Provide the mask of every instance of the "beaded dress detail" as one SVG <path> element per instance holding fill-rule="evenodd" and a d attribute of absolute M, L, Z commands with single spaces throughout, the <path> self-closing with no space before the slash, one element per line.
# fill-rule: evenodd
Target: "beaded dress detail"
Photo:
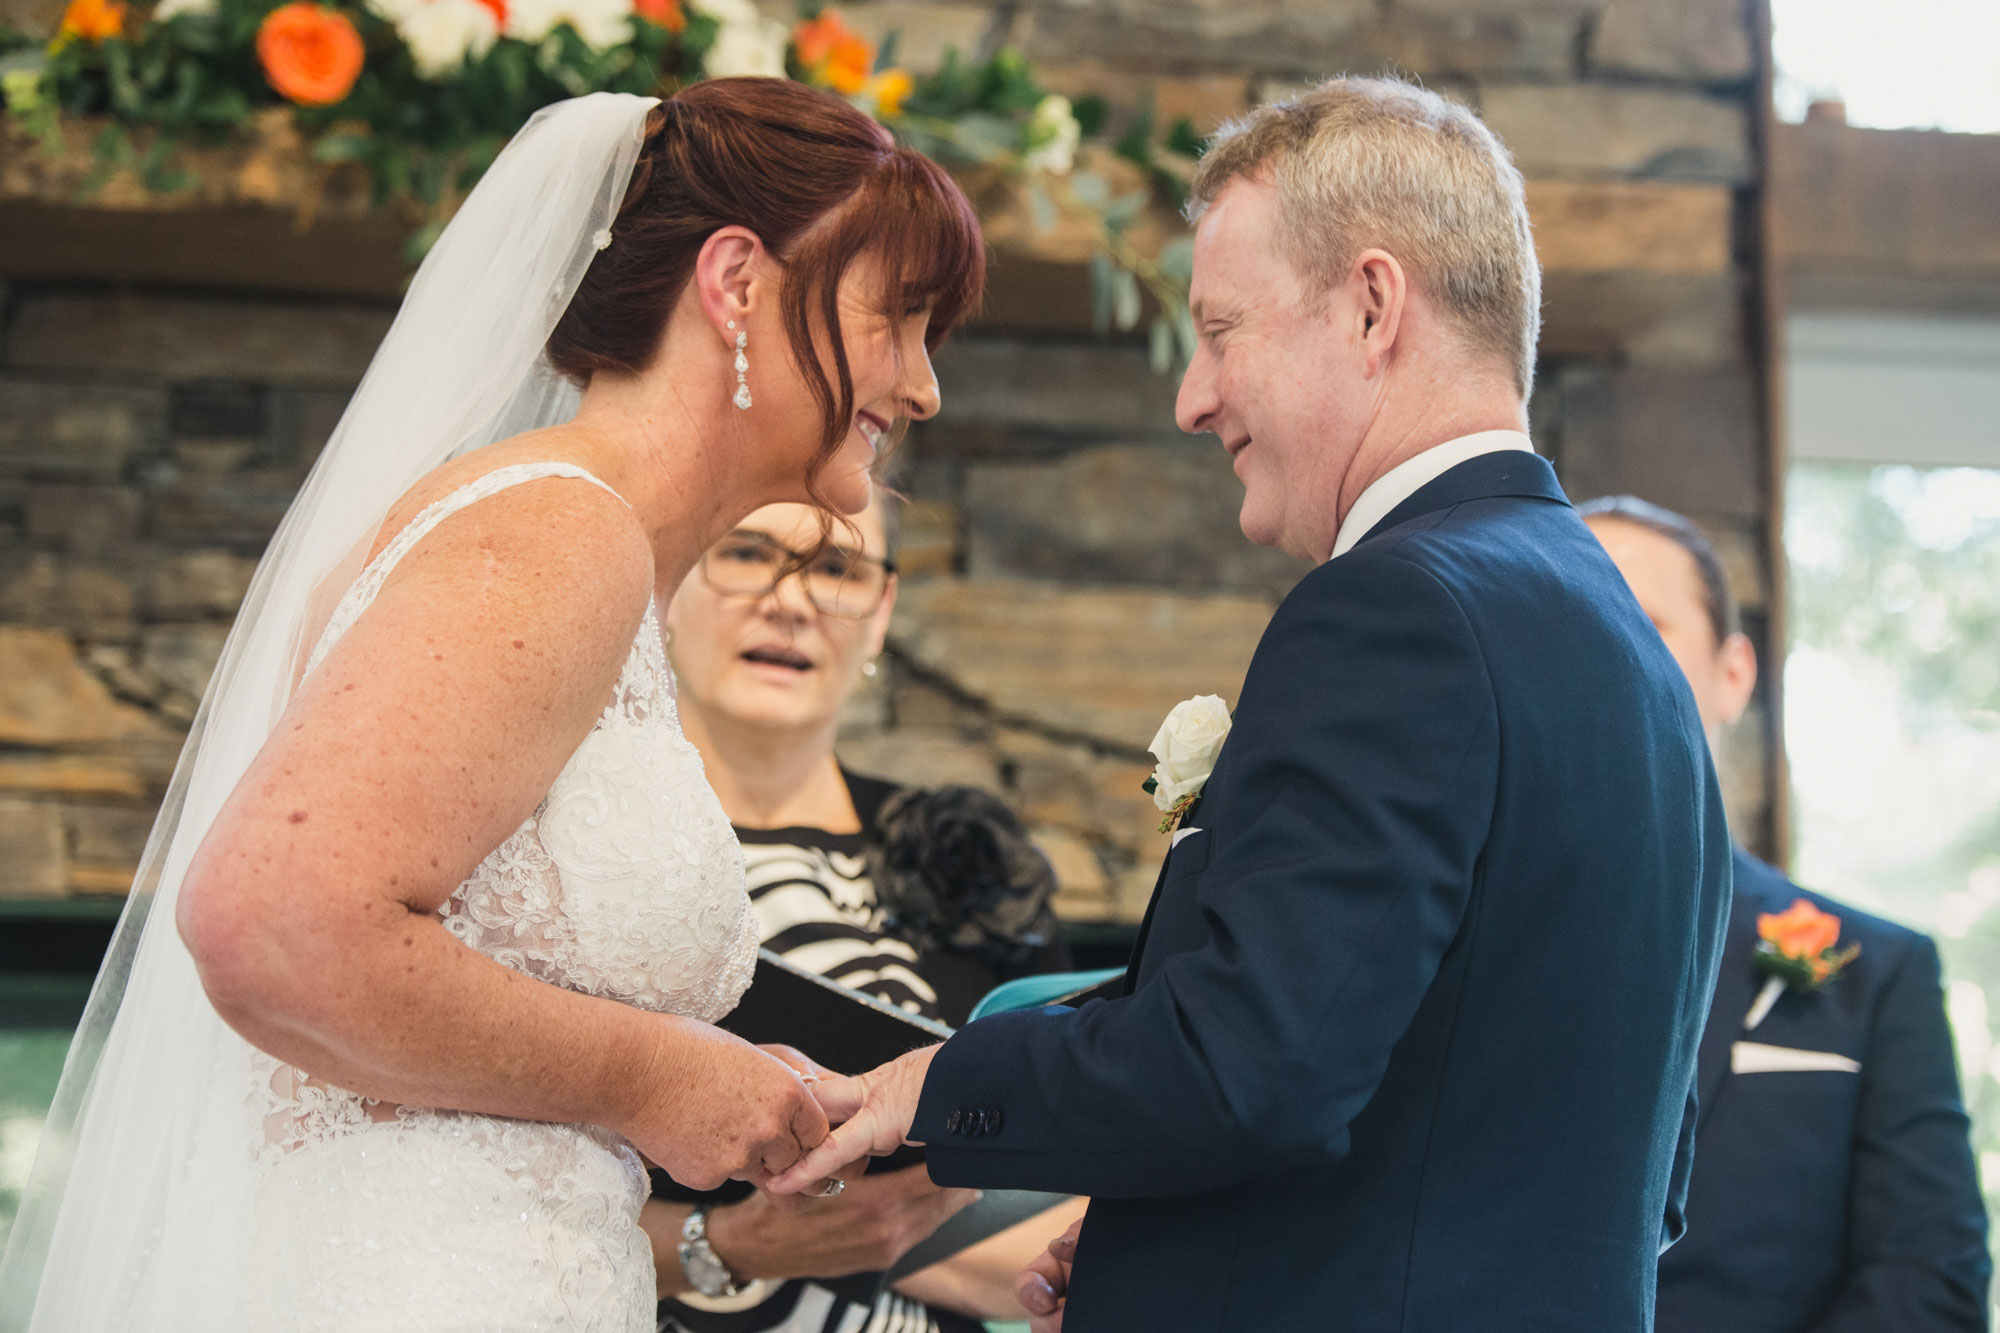
<path fill-rule="evenodd" d="M 649 1245 L 636 1223 L 648 1186 L 638 1154 L 622 1136 L 597 1126 L 537 1122 L 382 1103 L 350 1093 L 258 1053 L 253 1060 L 252 1110 L 262 1121 L 253 1299 L 269 1329 L 561 1330 L 565 1333 L 650 1333 L 655 1323 L 655 1278 Z M 731 1011 L 752 977 L 758 940 L 739 845 L 680 725 L 656 612 L 650 605 L 608 703 L 535 812 L 479 865 L 439 910 L 446 930 L 507 967 L 555 986 L 712 1023 Z M 495 470 L 426 509 L 372 561 L 342 599 L 310 658 L 307 674 L 368 607 L 397 563 L 451 513 L 514 485 L 559 476 L 612 488 L 571 464 L 530 463 Z"/>

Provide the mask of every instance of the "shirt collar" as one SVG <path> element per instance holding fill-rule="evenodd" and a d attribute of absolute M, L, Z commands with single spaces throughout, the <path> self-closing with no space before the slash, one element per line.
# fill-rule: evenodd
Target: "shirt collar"
<path fill-rule="evenodd" d="M 1511 430 L 1492 430 L 1456 438 L 1423 451 L 1392 468 L 1363 491 L 1339 527 L 1330 558 L 1337 558 L 1350 550 L 1401 503 L 1430 482 L 1460 464 L 1483 455 L 1511 450 L 1534 451 L 1529 435 Z"/>

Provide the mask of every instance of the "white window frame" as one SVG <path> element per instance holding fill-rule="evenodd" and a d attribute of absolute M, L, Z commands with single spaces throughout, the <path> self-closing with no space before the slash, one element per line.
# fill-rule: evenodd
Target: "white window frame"
<path fill-rule="evenodd" d="M 1793 460 L 2000 468 L 2000 319 L 1849 312 L 1798 312 L 1787 320 L 1786 420 L 1790 456 Z"/>

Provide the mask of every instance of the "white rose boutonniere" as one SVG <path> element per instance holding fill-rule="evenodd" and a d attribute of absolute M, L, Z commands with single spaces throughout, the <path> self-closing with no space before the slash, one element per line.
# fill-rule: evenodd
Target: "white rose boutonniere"
<path fill-rule="evenodd" d="M 1227 703 L 1218 696 L 1204 695 L 1182 702 L 1171 711 L 1148 748 L 1160 763 L 1143 786 L 1166 816 L 1159 827 L 1162 833 L 1170 832 L 1184 817 L 1205 786 L 1232 725 Z"/>

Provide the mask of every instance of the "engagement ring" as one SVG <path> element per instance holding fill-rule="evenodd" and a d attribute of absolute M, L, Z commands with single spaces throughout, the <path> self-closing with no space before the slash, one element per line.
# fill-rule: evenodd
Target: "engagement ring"
<path fill-rule="evenodd" d="M 815 1197 L 828 1198 L 840 1195 L 846 1188 L 845 1180 L 838 1178 L 831 1178 L 824 1187 L 817 1191 Z"/>

